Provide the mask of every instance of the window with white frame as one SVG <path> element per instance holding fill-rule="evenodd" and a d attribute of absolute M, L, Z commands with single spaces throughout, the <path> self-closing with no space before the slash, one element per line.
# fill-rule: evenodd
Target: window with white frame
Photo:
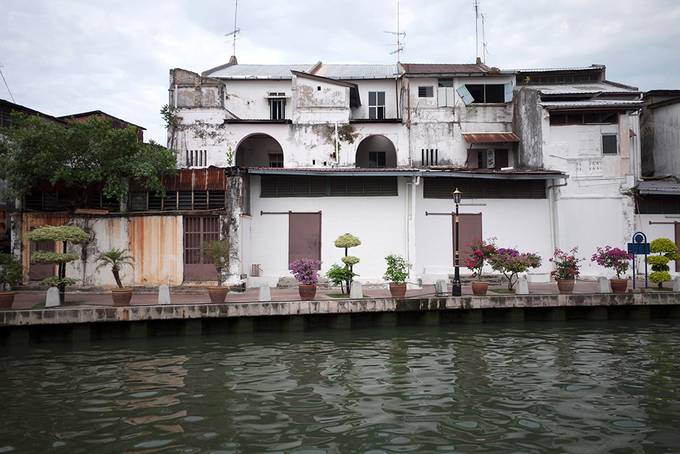
<path fill-rule="evenodd" d="M 281 120 L 285 119 L 285 102 L 286 100 L 284 92 L 269 92 L 268 95 L 269 99 L 270 111 L 270 120 Z"/>
<path fill-rule="evenodd" d="M 369 105 L 369 119 L 385 119 L 385 91 L 368 91 Z"/>

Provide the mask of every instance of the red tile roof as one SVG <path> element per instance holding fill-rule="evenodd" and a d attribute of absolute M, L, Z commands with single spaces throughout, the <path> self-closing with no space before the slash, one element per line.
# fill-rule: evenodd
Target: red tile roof
<path fill-rule="evenodd" d="M 504 132 L 500 133 L 463 133 L 464 140 L 468 143 L 472 144 L 481 143 L 496 143 L 519 142 L 520 140 L 518 136 L 514 133 L 510 132 Z"/>

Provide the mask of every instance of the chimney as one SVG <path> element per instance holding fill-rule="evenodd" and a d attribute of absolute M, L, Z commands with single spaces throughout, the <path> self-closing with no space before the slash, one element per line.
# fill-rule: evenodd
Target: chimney
<path fill-rule="evenodd" d="M 232 55 L 229 60 L 227 64 L 228 66 L 237 65 L 238 63 L 237 59 L 235 55 Z"/>
<path fill-rule="evenodd" d="M 480 65 L 481 64 L 482 64 L 481 58 L 479 56 L 477 57 L 476 58 L 476 64 Z"/>

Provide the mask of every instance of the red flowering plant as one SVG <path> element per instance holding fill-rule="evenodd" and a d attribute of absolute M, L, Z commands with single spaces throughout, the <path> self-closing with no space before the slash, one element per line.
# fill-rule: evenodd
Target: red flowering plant
<path fill-rule="evenodd" d="M 498 248 L 490 258 L 489 262 L 494 270 L 503 274 L 508 281 L 508 290 L 512 290 L 518 278 L 518 274 L 525 272 L 530 268 L 538 268 L 541 264 L 541 257 L 534 253 L 520 253 L 518 250 L 510 248 Z"/>
<path fill-rule="evenodd" d="M 290 269 L 299 284 L 308 285 L 316 285 L 318 281 L 318 271 L 321 261 L 309 258 L 301 258 L 290 263 Z"/>
<path fill-rule="evenodd" d="M 596 263 L 601 266 L 612 269 L 616 272 L 617 279 L 621 279 L 621 275 L 628 270 L 630 260 L 633 260 L 634 256 L 623 249 L 617 248 L 613 248 L 609 246 L 605 246 L 604 248 L 598 247 L 596 253 L 592 255 L 591 261 Z"/>
<path fill-rule="evenodd" d="M 580 272 L 580 267 L 579 262 L 583 261 L 583 258 L 577 258 L 576 254 L 579 248 L 575 247 L 568 251 L 563 251 L 559 248 L 555 249 L 553 256 L 550 260 L 554 265 L 554 269 L 551 273 L 551 276 L 557 280 L 572 280 L 579 276 Z"/>
<path fill-rule="evenodd" d="M 464 261 L 464 265 L 473 272 L 473 276 L 477 279 L 481 281 L 484 264 L 496 253 L 496 245 L 491 241 L 480 240 L 468 245 L 470 249 L 470 254 Z"/>

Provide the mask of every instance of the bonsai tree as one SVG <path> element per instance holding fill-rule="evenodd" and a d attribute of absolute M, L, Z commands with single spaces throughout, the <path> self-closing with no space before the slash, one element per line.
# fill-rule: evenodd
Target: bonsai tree
<path fill-rule="evenodd" d="M 647 262 L 652 266 L 652 273 L 648 276 L 652 282 L 657 283 L 659 289 L 663 288 L 663 283 L 671 280 L 668 263 L 671 261 L 680 259 L 680 254 L 678 254 L 676 244 L 668 238 L 657 238 L 650 243 L 650 252 L 656 255 L 647 256 Z"/>
<path fill-rule="evenodd" d="M 409 269 L 411 265 L 407 263 L 405 259 L 398 255 L 392 254 L 385 257 L 387 268 L 383 277 L 386 281 L 398 284 L 404 284 L 409 274 Z"/>
<path fill-rule="evenodd" d="M 344 256 L 341 260 L 345 266 L 345 271 L 341 272 L 336 269 L 331 268 L 333 277 L 327 275 L 332 282 L 336 285 L 340 285 L 342 293 L 349 293 L 353 279 L 353 277 L 358 276 L 353 271 L 353 266 L 359 263 L 361 261 L 358 257 L 348 255 L 348 249 L 361 245 L 361 242 L 359 238 L 349 233 L 345 233 L 337 238 L 334 243 L 336 247 L 344 249 Z M 344 275 L 344 279 L 333 279 L 339 277 Z"/>
<path fill-rule="evenodd" d="M 617 248 L 613 248 L 609 246 L 605 246 L 604 248 L 598 247 L 596 253 L 592 255 L 591 260 L 592 261 L 605 268 L 613 269 L 616 274 L 617 279 L 621 279 L 621 275 L 628 271 L 630 259 L 631 261 L 634 256 L 623 249 Z"/>
<path fill-rule="evenodd" d="M 119 249 L 115 248 L 102 253 L 97 258 L 98 265 L 97 269 L 104 267 L 110 267 L 116 283 L 118 287 L 122 289 L 123 287 L 120 277 L 120 271 L 122 267 L 127 266 L 133 267 L 134 260 L 127 249 Z"/>
<path fill-rule="evenodd" d="M 46 278 L 42 282 L 49 286 L 54 286 L 59 289 L 60 297 L 60 301 L 63 305 L 65 294 L 65 290 L 67 286 L 74 285 L 77 281 L 71 278 L 67 278 L 65 274 L 66 264 L 79 259 L 81 255 L 67 252 L 68 247 L 68 243 L 76 244 L 85 243 L 91 238 L 85 231 L 78 227 L 74 226 L 43 226 L 30 231 L 27 236 L 28 240 L 36 242 L 43 241 L 49 241 L 60 242 L 62 245 L 62 252 L 42 251 L 38 250 L 33 252 L 31 256 L 31 261 L 35 263 L 45 263 L 58 265 L 58 275 Z"/>
<path fill-rule="evenodd" d="M 10 254 L 4 253 L 0 253 L 0 291 L 6 292 L 10 290 L 10 287 L 13 287 L 21 283 L 22 279 L 22 267 L 19 261 L 15 257 Z"/>
<path fill-rule="evenodd" d="M 216 267 L 218 276 L 218 287 L 221 287 L 224 281 L 223 271 L 228 270 L 230 258 L 231 246 L 228 239 L 221 239 L 223 240 L 211 241 L 206 244 L 205 253 Z"/>
<path fill-rule="evenodd" d="M 512 291 L 517 280 L 518 274 L 525 272 L 530 268 L 538 268 L 541 264 L 541 257 L 533 253 L 520 253 L 518 250 L 510 248 L 498 248 L 494 254 L 489 257 L 489 262 L 493 270 L 500 272 L 508 280 L 508 290 Z"/>

